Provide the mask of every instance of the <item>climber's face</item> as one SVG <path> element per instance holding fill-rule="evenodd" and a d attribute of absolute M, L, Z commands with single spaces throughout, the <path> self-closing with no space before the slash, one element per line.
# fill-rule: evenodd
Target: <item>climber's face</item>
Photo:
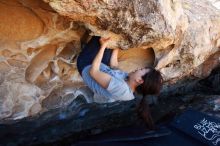
<path fill-rule="evenodd" d="M 142 76 L 143 76 L 151 70 L 148 68 L 141 68 L 136 70 L 135 70 L 129 73 L 129 80 L 135 81 L 136 83 L 141 84 L 144 82 L 142 78 Z"/>

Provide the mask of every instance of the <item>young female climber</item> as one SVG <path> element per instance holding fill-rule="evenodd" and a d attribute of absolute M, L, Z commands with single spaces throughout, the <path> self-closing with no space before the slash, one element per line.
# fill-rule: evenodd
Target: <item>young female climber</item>
<path fill-rule="evenodd" d="M 118 49 L 108 49 L 106 48 L 110 39 L 111 38 L 101 38 L 97 36 L 93 36 L 89 42 L 85 46 L 80 53 L 77 59 L 77 66 L 78 70 L 84 81 L 88 86 L 94 93 L 94 102 L 109 102 L 120 101 L 131 100 L 135 98 L 133 92 L 137 91 L 138 93 L 143 95 L 143 97 L 138 108 L 138 111 L 143 119 L 147 122 L 147 125 L 151 128 L 153 128 L 153 123 L 150 112 L 149 113 L 149 108 L 147 104 L 145 104 L 145 99 L 146 95 L 153 94 L 158 94 L 162 86 L 163 79 L 159 71 L 158 71 L 153 68 L 149 67 L 141 68 L 129 73 L 116 69 L 111 69 L 117 67 L 118 63 L 117 57 L 118 53 Z"/>

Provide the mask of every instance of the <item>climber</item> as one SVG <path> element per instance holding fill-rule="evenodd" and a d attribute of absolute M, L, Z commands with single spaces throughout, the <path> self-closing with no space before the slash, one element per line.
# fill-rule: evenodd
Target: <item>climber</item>
<path fill-rule="evenodd" d="M 144 97 L 149 94 L 159 94 L 160 90 L 162 86 L 162 82 L 163 80 L 160 72 L 151 67 L 147 67 L 136 70 L 130 73 L 127 73 L 118 69 L 114 69 L 118 66 L 118 61 L 117 57 L 119 49 L 112 49 L 106 48 L 111 38 L 101 38 L 97 36 L 93 36 L 89 42 L 85 46 L 80 53 L 77 59 L 77 68 L 84 81 L 88 86 L 94 93 L 94 101 L 103 103 L 106 102 L 122 101 L 131 100 L 135 98 L 133 92 L 137 91 L 140 95 L 141 93 Z M 153 127 L 153 122 L 149 112 L 148 105 L 145 104 L 146 99 L 142 98 L 138 110 L 142 117 L 147 123 L 148 127 Z"/>

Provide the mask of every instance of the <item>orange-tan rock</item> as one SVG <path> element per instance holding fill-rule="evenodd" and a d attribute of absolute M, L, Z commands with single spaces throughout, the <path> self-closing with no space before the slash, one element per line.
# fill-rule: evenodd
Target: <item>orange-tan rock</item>
<path fill-rule="evenodd" d="M 66 1 L 58 0 L 1 0 L 0 3 L 0 104 L 0 119 L 16 119 L 30 116 L 43 111 L 65 105 L 75 99 L 73 98 L 65 98 L 70 94 L 85 94 L 88 99 L 91 94 L 84 90 L 84 85 L 80 76 L 76 68 L 76 60 L 81 48 L 80 42 L 87 30 L 91 31 L 90 35 L 97 35 L 105 37 L 111 36 L 112 40 L 109 47 L 117 47 L 121 48 L 119 55 L 119 68 L 129 72 L 134 69 L 146 66 L 154 66 L 162 72 L 167 83 L 180 80 L 190 76 L 195 76 L 201 78 L 208 76 L 214 67 L 219 66 L 220 32 L 220 10 L 218 1 L 196 0 L 177 0 L 173 1 L 167 0 L 162 1 L 148 0 L 90 0 L 86 1 L 70 0 Z"/>

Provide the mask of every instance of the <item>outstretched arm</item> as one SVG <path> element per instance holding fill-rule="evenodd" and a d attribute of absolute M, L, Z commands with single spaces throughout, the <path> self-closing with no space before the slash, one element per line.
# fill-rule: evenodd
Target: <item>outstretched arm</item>
<path fill-rule="evenodd" d="M 111 79 L 111 76 L 108 74 L 101 71 L 100 72 L 100 67 L 101 61 L 103 57 L 104 52 L 107 46 L 107 44 L 110 39 L 111 38 L 104 39 L 106 38 L 101 38 L 100 41 L 101 46 L 99 51 L 93 61 L 92 64 L 90 71 L 90 74 L 93 79 L 104 88 L 106 89 L 108 86 Z"/>
<path fill-rule="evenodd" d="M 112 55 L 110 61 L 110 67 L 113 68 L 117 68 L 118 66 L 118 53 L 119 49 L 117 48 L 118 49 L 113 49 Z"/>

